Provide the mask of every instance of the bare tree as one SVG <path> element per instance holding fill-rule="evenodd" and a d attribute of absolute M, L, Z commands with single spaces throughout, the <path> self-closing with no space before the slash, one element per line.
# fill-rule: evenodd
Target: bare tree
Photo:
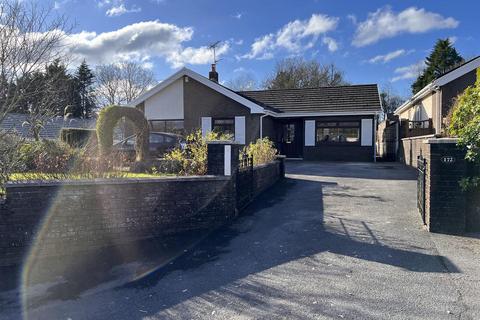
<path fill-rule="evenodd" d="M 226 86 L 231 89 L 237 91 L 244 91 L 253 90 L 257 89 L 258 86 L 254 76 L 250 73 L 246 72 L 248 73 L 242 73 L 234 78 L 233 78 L 226 83 Z"/>
<path fill-rule="evenodd" d="M 406 100 L 394 92 L 394 90 L 391 85 L 392 84 L 386 84 L 382 86 L 380 96 L 382 104 L 383 118 L 388 114 L 392 113 Z"/>
<path fill-rule="evenodd" d="M 48 63 L 63 56 L 65 51 L 62 47 L 64 43 L 66 20 L 63 16 L 52 16 L 51 9 L 39 6 L 33 3 L 28 4 L 21 1 L 8 1 L 0 1 L 0 79 L 1 83 L 0 92 L 0 122 L 10 112 L 16 108 L 20 102 L 29 99 L 39 93 L 40 88 L 35 88 L 34 77 L 27 77 Z"/>
<path fill-rule="evenodd" d="M 344 78 L 342 71 L 337 68 L 334 64 L 329 64 L 323 65 L 314 60 L 308 61 L 298 58 L 288 58 L 278 62 L 272 75 L 265 80 L 264 87 L 268 89 L 281 89 L 302 88 L 327 86 L 327 87 L 343 85 L 347 84 Z"/>
<path fill-rule="evenodd" d="M 156 82 L 152 71 L 145 68 L 136 62 L 122 62 L 117 64 L 106 64 L 98 66 L 96 70 L 96 94 L 99 100 L 100 106 L 128 104 L 149 89 Z"/>

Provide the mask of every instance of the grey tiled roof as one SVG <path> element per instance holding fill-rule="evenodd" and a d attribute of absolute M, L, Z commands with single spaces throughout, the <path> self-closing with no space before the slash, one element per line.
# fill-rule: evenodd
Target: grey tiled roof
<path fill-rule="evenodd" d="M 378 88 L 376 84 L 367 84 L 365 85 L 353 85 L 333 87 L 324 87 L 297 89 L 260 90 L 256 91 L 242 91 L 237 93 L 251 100 L 278 110 L 282 112 L 308 113 L 311 112 L 343 112 L 347 113 L 364 112 L 377 112 L 381 110 Z"/>
<path fill-rule="evenodd" d="M 76 119 L 78 118 L 65 119 L 62 117 L 55 117 L 47 120 L 43 128 L 40 133 L 40 136 L 45 139 L 57 139 L 62 128 L 84 128 L 89 129 L 95 127 L 96 119 Z M 26 138 L 33 138 L 28 126 L 23 124 L 27 119 L 27 114 L 9 113 L 0 124 L 0 130 L 18 134 Z"/>

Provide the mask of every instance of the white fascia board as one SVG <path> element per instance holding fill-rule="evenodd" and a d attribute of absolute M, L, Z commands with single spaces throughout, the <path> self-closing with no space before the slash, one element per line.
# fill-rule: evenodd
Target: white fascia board
<path fill-rule="evenodd" d="M 288 113 L 278 113 L 272 116 L 275 117 L 279 118 L 292 117 L 309 117 L 330 116 L 354 116 L 369 115 L 373 116 L 378 114 L 381 112 L 379 111 L 375 112 L 316 112 Z"/>
<path fill-rule="evenodd" d="M 191 70 L 186 68 L 183 68 L 165 80 L 161 82 L 138 98 L 133 101 L 128 105 L 135 106 L 151 97 L 156 94 L 175 81 L 181 77 L 187 76 L 222 94 L 243 105 L 250 109 L 251 113 L 256 114 L 266 114 L 264 108 L 247 99 L 228 89 L 210 80 Z"/>
<path fill-rule="evenodd" d="M 467 73 L 472 71 L 480 67 L 480 57 L 477 57 L 477 58 L 446 74 L 446 75 L 442 76 L 434 81 L 435 85 L 438 86 L 442 86 L 466 74 Z"/>
<path fill-rule="evenodd" d="M 435 86 L 434 81 L 426 86 L 418 92 L 408 100 L 396 109 L 394 112 L 395 115 L 398 115 L 404 111 L 410 108 L 415 102 L 429 94 L 435 89 Z"/>

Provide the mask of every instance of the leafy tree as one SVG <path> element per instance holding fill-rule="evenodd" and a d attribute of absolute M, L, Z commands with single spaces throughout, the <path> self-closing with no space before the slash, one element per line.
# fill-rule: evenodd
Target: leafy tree
<path fill-rule="evenodd" d="M 74 101 L 75 105 L 72 111 L 73 117 L 87 118 L 91 118 L 93 115 L 96 108 L 96 104 L 95 99 L 94 90 L 93 86 L 95 77 L 92 71 L 89 67 L 85 60 L 84 60 L 78 68 L 74 76 Z"/>
<path fill-rule="evenodd" d="M 468 87 L 458 98 L 454 107 L 449 128 L 449 134 L 459 138 L 458 144 L 463 147 L 467 147 L 466 159 L 477 164 L 480 164 L 480 69 L 477 69 L 477 80 L 474 86 Z M 472 177 L 468 177 L 462 180 L 462 187 L 466 189 L 480 186 L 480 176 L 474 176 Z"/>
<path fill-rule="evenodd" d="M 278 62 L 272 75 L 265 80 L 264 87 L 268 89 L 284 89 L 299 88 L 318 87 L 325 86 L 329 87 L 343 85 L 347 84 L 341 71 L 333 64 L 322 65 L 318 62 L 314 60 L 307 61 L 299 58 L 288 58 Z"/>
<path fill-rule="evenodd" d="M 451 43 L 449 39 L 438 39 L 430 55 L 426 59 L 426 67 L 416 80 L 412 85 L 412 93 L 415 94 L 435 79 L 446 72 L 464 61 L 464 60 L 458 53 Z"/>
<path fill-rule="evenodd" d="M 48 104 L 50 109 L 55 116 L 63 116 L 65 108 L 69 106 L 75 105 L 74 97 L 75 95 L 75 87 L 74 78 L 68 73 L 66 65 L 61 62 L 60 59 L 56 59 L 46 67 L 44 78 L 45 84 L 44 98 L 43 100 L 45 104 Z"/>

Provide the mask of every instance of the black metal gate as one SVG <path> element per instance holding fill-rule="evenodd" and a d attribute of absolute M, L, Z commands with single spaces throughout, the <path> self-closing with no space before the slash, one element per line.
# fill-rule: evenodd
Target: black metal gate
<path fill-rule="evenodd" d="M 240 210 L 247 206 L 250 202 L 253 197 L 254 186 L 253 185 L 253 158 L 244 154 L 240 156 L 240 160 L 236 175 L 236 192 L 237 208 Z"/>
<path fill-rule="evenodd" d="M 417 206 L 422 218 L 424 225 L 425 223 L 425 180 L 426 182 L 425 174 L 426 168 L 427 162 L 426 164 L 426 159 L 424 158 L 420 155 L 417 159 L 417 168 L 418 172 L 417 185 Z"/>

